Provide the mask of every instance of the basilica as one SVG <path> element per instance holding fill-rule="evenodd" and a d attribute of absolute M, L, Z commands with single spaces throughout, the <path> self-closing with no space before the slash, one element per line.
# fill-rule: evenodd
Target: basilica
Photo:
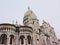
<path fill-rule="evenodd" d="M 28 9 L 25 13 L 23 19 L 23 25 L 20 25 L 16 23 L 17 24 L 4 23 L 0 24 L 0 45 L 60 45 L 60 41 L 59 38 L 58 40 L 54 31 L 54 29 L 50 24 L 43 20 L 42 26 L 41 24 L 40 26 L 39 21 L 37 17 L 33 11 L 29 8 Z"/>

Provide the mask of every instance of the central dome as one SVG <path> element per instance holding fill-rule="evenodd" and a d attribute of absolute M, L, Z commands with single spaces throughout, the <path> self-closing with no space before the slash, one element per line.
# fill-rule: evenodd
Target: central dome
<path fill-rule="evenodd" d="M 24 18 L 23 19 L 23 23 L 25 24 L 32 20 L 38 19 L 37 18 L 37 17 L 32 10 L 31 11 L 29 7 L 28 10 L 25 14 Z"/>
<path fill-rule="evenodd" d="M 32 19 L 36 19 L 37 17 L 32 10 L 31 11 L 29 7 L 28 6 L 28 10 L 25 14 L 24 19 L 27 17 Z"/>

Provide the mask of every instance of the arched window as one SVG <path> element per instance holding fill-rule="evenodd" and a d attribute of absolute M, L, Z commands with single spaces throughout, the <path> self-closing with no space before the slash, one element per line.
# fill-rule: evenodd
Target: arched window
<path fill-rule="evenodd" d="M 6 34 L 2 34 L 1 37 L 1 44 L 6 44 L 7 40 L 7 35 Z"/>
<path fill-rule="evenodd" d="M 28 44 L 31 44 L 31 36 L 27 36 L 28 40 Z"/>
<path fill-rule="evenodd" d="M 24 38 L 26 38 L 22 35 L 21 37 L 20 35 L 21 44 L 24 44 Z"/>
<path fill-rule="evenodd" d="M 11 45 L 14 38 L 14 35 L 10 35 L 10 43 Z"/>

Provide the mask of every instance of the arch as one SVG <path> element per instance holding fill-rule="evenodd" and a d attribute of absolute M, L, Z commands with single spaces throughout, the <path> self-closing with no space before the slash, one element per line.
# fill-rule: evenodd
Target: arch
<path fill-rule="evenodd" d="M 1 37 L 1 44 L 6 44 L 7 40 L 7 35 L 6 34 L 2 34 Z"/>
<path fill-rule="evenodd" d="M 10 43 L 11 45 L 14 38 L 14 35 L 10 35 Z"/>
<path fill-rule="evenodd" d="M 31 44 L 31 36 L 29 35 L 27 36 L 28 42 L 28 44 Z"/>
<path fill-rule="evenodd" d="M 24 40 L 25 36 L 23 35 L 20 36 L 21 44 L 24 44 Z"/>

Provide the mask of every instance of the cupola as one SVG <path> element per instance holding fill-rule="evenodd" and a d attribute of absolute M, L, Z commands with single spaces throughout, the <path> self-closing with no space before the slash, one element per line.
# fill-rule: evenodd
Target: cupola
<path fill-rule="evenodd" d="M 26 12 L 24 17 L 23 20 L 24 25 L 28 25 L 34 23 L 33 20 L 37 20 L 37 16 L 35 14 L 30 8 L 31 7 L 28 7 L 28 11 Z"/>

